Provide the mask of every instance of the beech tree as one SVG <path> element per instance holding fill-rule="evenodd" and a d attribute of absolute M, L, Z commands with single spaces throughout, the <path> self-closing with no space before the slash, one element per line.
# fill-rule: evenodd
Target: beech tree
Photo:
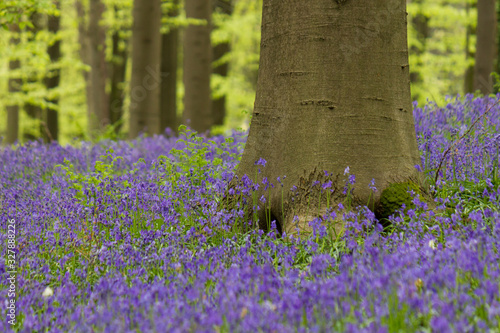
<path fill-rule="evenodd" d="M 109 97 L 106 91 L 106 83 L 108 75 L 107 71 L 106 54 L 106 31 L 102 24 L 102 20 L 105 9 L 104 3 L 100 0 L 89 0 L 88 11 L 83 0 L 76 0 L 75 5 L 79 20 L 78 24 L 80 48 L 80 57 L 83 63 L 90 67 L 90 71 L 83 71 L 83 75 L 86 82 L 86 88 L 88 123 L 89 133 L 91 137 L 95 136 L 110 123 L 109 102 Z"/>
<path fill-rule="evenodd" d="M 130 138 L 136 138 L 141 132 L 145 131 L 149 134 L 158 134 L 160 131 L 159 115 L 160 101 L 160 85 L 162 78 L 160 71 L 161 36 L 160 32 L 161 18 L 161 0 L 135 0 L 133 10 L 132 45 L 132 71 L 130 91 L 131 96 L 130 103 L 130 127 L 129 132 Z"/>
<path fill-rule="evenodd" d="M 241 181 L 244 174 L 260 182 L 265 177 L 275 184 L 275 188 L 260 186 L 257 197 L 264 195 L 266 208 L 257 212 L 261 227 L 265 227 L 270 220 L 277 220 L 278 228 L 289 233 L 297 227 L 307 229 L 307 223 L 317 214 L 325 213 L 327 206 L 325 195 L 318 200 L 321 187 L 306 185 L 309 180 L 338 180 L 331 186 L 342 186 L 346 167 L 356 178 L 352 198 L 354 202 L 368 206 L 375 211 L 379 208 L 381 192 L 391 184 L 411 182 L 420 184 L 420 175 L 415 166 L 420 163 L 410 96 L 410 74 L 408 60 L 406 0 L 263 0 L 260 63 L 256 96 L 247 142 L 236 174 Z M 369 186 L 373 178 L 378 191 L 374 193 Z M 267 161 L 266 166 L 254 164 L 261 158 Z M 315 199 L 318 209 L 309 209 Z M 288 191 L 294 184 L 297 188 L 294 193 Z M 279 176 L 284 188 L 276 182 Z M 235 186 L 237 179 L 230 185 Z M 332 175 L 325 175 L 324 170 Z M 294 221 L 295 214 L 299 219 Z"/>
<path fill-rule="evenodd" d="M 211 54 L 212 52 L 210 38 L 210 22 L 212 7 L 209 0 L 186 0 L 185 5 L 186 17 L 205 21 L 205 23 L 190 24 L 186 29 L 184 35 L 184 49 L 183 78 L 185 91 L 183 120 L 185 124 L 190 121 L 189 126 L 199 132 L 204 132 L 210 129 L 213 123 L 211 111 L 211 101 L 210 76 L 212 72 L 211 61 Z"/>
<path fill-rule="evenodd" d="M 60 81 L 60 71 L 59 66 L 57 63 L 61 57 L 61 53 L 60 40 L 57 34 L 60 28 L 60 15 L 49 15 L 48 18 L 47 28 L 50 33 L 54 34 L 53 38 L 54 38 L 53 42 L 48 46 L 47 52 L 51 62 L 51 66 L 45 79 L 45 85 L 49 91 L 58 88 Z M 52 91 L 47 99 L 49 105 L 46 110 L 45 120 L 46 126 L 42 132 L 42 135 L 47 142 L 49 141 L 58 140 L 59 130 L 58 121 L 59 123 L 58 112 L 56 108 L 59 102 L 59 97 Z M 60 1 L 55 0 L 54 4 L 59 11 L 60 9 Z"/>
<path fill-rule="evenodd" d="M 7 111 L 7 124 L 6 143 L 11 144 L 15 143 L 19 138 L 19 104 L 13 104 L 6 107 Z M 10 94 L 14 94 L 20 92 L 22 84 L 22 80 L 19 78 L 19 74 L 14 72 L 19 70 L 21 66 L 20 60 L 16 58 L 11 58 L 9 62 L 10 77 L 8 81 L 8 90 Z M 18 24 L 10 24 L 9 29 L 13 34 L 9 42 L 13 46 L 18 45 L 20 41 L 19 35 L 20 31 Z"/>
<path fill-rule="evenodd" d="M 477 25 L 477 36 L 473 88 L 474 91 L 479 90 L 482 94 L 487 95 L 493 92 L 493 78 L 491 75 L 494 70 L 494 66 L 496 58 L 496 35 L 497 31 L 496 6 L 495 0 L 478 0 L 477 7 L 478 12 Z"/>
<path fill-rule="evenodd" d="M 28 101 L 24 104 L 24 110 L 35 126 L 26 126 L 23 132 L 24 140 L 36 140 L 44 132 L 43 115 L 43 110 L 40 104 L 36 102 Z M 44 28 L 44 24 L 43 19 L 44 15 L 38 12 L 33 12 L 30 17 L 31 25 L 27 30 L 28 34 L 28 43 L 35 43 L 38 35 Z M 34 90 L 39 81 L 40 69 L 33 66 L 29 66 L 28 74 L 24 83 L 23 88 L 24 90 L 29 92 Z M 32 53 L 32 57 L 36 57 L 36 53 Z"/>
<path fill-rule="evenodd" d="M 230 40 L 225 40 L 213 46 L 213 73 L 222 77 L 226 77 L 229 69 L 229 64 L 228 60 L 224 58 L 230 51 Z M 214 96 L 212 100 L 212 116 L 214 125 L 223 125 L 226 114 L 226 97 L 224 93 L 223 95 Z M 233 13 L 233 8 L 231 0 L 218 0 L 214 2 L 214 11 L 219 11 L 224 14 L 229 16 Z"/>
<path fill-rule="evenodd" d="M 161 72 L 167 76 L 161 81 L 160 113 L 160 128 L 163 132 L 167 127 L 172 129 L 175 133 L 177 130 L 177 77 L 178 57 L 179 29 L 174 25 L 170 25 L 168 31 L 162 34 L 161 65 Z M 179 15 L 179 0 L 173 0 L 169 5 L 166 17 L 170 19 Z"/>
<path fill-rule="evenodd" d="M 110 75 L 110 91 L 109 98 L 110 122 L 113 126 L 116 134 L 119 134 L 122 126 L 124 110 L 124 91 L 126 79 L 126 72 L 128 60 L 128 49 L 129 39 L 128 34 L 130 31 L 130 24 L 124 23 L 121 17 L 128 8 L 121 8 L 115 4 L 114 9 L 114 18 L 118 23 L 113 27 L 112 40 L 112 50 L 113 58 L 109 61 Z"/>
<path fill-rule="evenodd" d="M 106 55 L 106 32 L 101 22 L 105 9 L 104 3 L 100 0 L 90 0 L 89 9 L 89 24 L 88 28 L 89 48 L 90 75 L 89 79 L 90 87 L 90 93 L 88 103 L 92 111 L 89 115 L 89 132 L 91 136 L 105 128 L 110 122 L 109 107 L 109 97 L 106 91 L 107 68 Z"/>

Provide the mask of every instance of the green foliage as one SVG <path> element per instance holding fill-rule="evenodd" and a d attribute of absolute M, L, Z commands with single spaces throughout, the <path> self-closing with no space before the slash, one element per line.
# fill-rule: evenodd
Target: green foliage
<path fill-rule="evenodd" d="M 33 27 L 32 23 L 28 20 L 30 15 L 35 12 L 53 15 L 58 15 L 59 13 L 52 0 L 2 0 L 0 3 L 0 27 L 8 30 L 10 24 L 15 24 L 19 25 L 20 29 L 24 29 L 26 27 Z"/>
<path fill-rule="evenodd" d="M 477 9 L 471 8 L 467 13 L 466 6 L 467 2 L 471 7 L 476 1 L 446 0 L 420 0 L 407 3 L 408 19 L 408 36 L 410 68 L 412 72 L 417 72 L 421 80 L 412 84 L 412 98 L 423 104 L 429 99 L 439 104 L 444 102 L 445 95 L 464 94 L 464 77 L 467 67 L 474 64 L 474 58 L 466 58 L 466 34 L 468 25 L 474 31 L 477 19 Z M 419 35 L 413 22 L 418 15 L 425 17 L 428 21 L 428 38 L 422 39 Z M 475 35 L 471 35 L 469 43 L 470 52 L 474 53 L 475 43 Z"/>
<path fill-rule="evenodd" d="M 70 188 L 75 190 L 75 197 L 83 206 L 92 208 L 92 212 L 99 207 L 96 206 L 96 197 L 97 193 L 104 193 L 104 197 L 115 197 L 118 195 L 118 191 L 110 189 L 109 187 L 114 181 L 118 174 L 115 163 L 123 158 L 121 156 L 115 157 L 112 156 L 113 151 L 110 147 L 105 155 L 101 155 L 99 160 L 96 161 L 94 165 L 93 172 L 85 173 L 78 172 L 72 163 L 66 159 L 64 159 L 64 165 L 58 165 L 55 167 L 63 170 L 71 182 Z M 131 187 L 128 181 L 123 181 L 121 185 L 125 188 Z M 93 191 L 90 193 L 84 191 L 85 188 L 89 188 Z"/>
<path fill-rule="evenodd" d="M 18 23 L 22 31 L 20 35 L 21 43 L 17 46 L 4 47 L 12 36 L 11 32 L 0 35 L 0 110 L 0 119 L 6 119 L 5 105 L 23 105 L 28 102 L 43 107 L 47 107 L 47 97 L 59 97 L 60 133 L 60 143 L 69 143 L 74 137 L 86 139 L 87 123 L 86 89 L 83 72 L 90 69 L 81 62 L 79 50 L 78 24 L 82 18 L 77 15 L 73 1 L 61 0 L 61 30 L 56 36 L 43 31 L 35 35 L 35 40 L 28 42 L 28 28 L 32 26 L 28 16 L 34 12 L 45 15 L 58 14 L 51 0 L 0 0 L 0 25 L 5 28 L 12 23 Z M 465 58 L 467 26 L 472 30 L 468 46 L 470 54 L 474 54 L 475 42 L 474 32 L 478 13 L 474 7 L 476 0 L 461 1 L 457 0 L 421 0 L 408 2 L 408 39 L 410 50 L 410 67 L 412 72 L 417 72 L 420 79 L 412 84 L 412 97 L 423 104 L 427 98 L 441 104 L 446 95 L 463 94 L 464 76 L 467 67 L 474 64 L 474 57 Z M 229 63 L 229 73 L 226 78 L 214 74 L 211 81 L 214 97 L 226 96 L 228 114 L 224 127 L 217 129 L 221 134 L 231 128 L 248 128 L 251 110 L 253 109 L 259 64 L 261 16 L 262 0 L 242 1 L 232 1 L 232 15 L 214 11 L 212 21 L 214 29 L 211 36 L 213 45 L 225 42 L 231 42 L 231 51 L 216 64 Z M 103 0 L 107 9 L 101 22 L 107 29 L 106 58 L 110 63 L 121 60 L 112 58 L 111 37 L 116 31 L 125 40 L 120 43 L 121 48 L 131 47 L 126 41 L 131 34 L 133 0 Z M 203 23 L 198 20 L 186 20 L 182 4 L 176 6 L 174 0 L 162 0 L 163 13 L 179 11 L 176 17 L 163 16 L 162 33 L 171 28 Z M 48 71 L 55 68 L 61 69 L 61 86 L 48 92 L 40 80 Z M 46 51 L 47 46 L 53 43 L 57 37 L 62 41 L 62 58 L 57 64 L 50 64 Z M 428 19 L 428 38 L 422 40 L 413 21 L 418 14 Z M 7 94 L 7 82 L 8 78 L 23 78 L 22 93 Z M 21 136 L 31 128 L 39 128 L 39 124 L 31 120 L 22 111 L 21 116 Z M 21 59 L 21 70 L 7 71 L 8 60 Z M 182 75 L 178 75 L 178 104 L 182 113 L 182 98 L 183 94 Z M 129 105 L 127 76 L 125 86 L 125 111 Z M 28 76 L 37 78 L 36 82 L 27 83 Z M 500 88 L 497 78 L 496 91 Z M 465 10 L 468 3 L 470 11 Z M 1 133 L 6 128 L 0 128 Z"/>
<path fill-rule="evenodd" d="M 231 41 L 231 52 L 219 62 L 229 62 L 229 72 L 228 77 L 212 76 L 213 95 L 218 97 L 225 95 L 227 99 L 228 116 L 225 123 L 228 128 L 248 128 L 249 114 L 253 109 L 256 88 L 260 54 L 260 36 L 261 20 L 262 0 L 252 1 L 233 1 L 233 15 L 214 13 L 213 18 L 214 24 L 217 28 L 212 32 L 212 41 L 214 45 L 227 41 Z"/>

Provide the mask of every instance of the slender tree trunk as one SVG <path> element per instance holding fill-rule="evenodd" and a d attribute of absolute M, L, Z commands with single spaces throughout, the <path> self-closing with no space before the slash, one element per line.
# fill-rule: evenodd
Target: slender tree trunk
<path fill-rule="evenodd" d="M 90 45 L 88 27 L 87 15 L 87 11 L 82 1 L 83 0 L 75 0 L 75 7 L 77 12 L 78 22 L 78 36 L 80 47 L 79 51 L 81 60 L 84 65 L 91 66 L 90 57 Z M 90 78 L 90 72 L 87 70 L 83 70 L 82 72 L 86 85 L 86 103 L 87 107 L 88 127 L 90 127 L 90 121 L 91 115 L 97 114 L 93 108 L 95 103 L 92 100 L 93 97 L 92 94 Z"/>
<path fill-rule="evenodd" d="M 177 130 L 177 105 L 176 101 L 177 95 L 177 81 L 178 55 L 179 32 L 177 27 L 171 26 L 168 32 L 162 34 L 161 68 L 161 72 L 165 74 L 166 76 L 161 85 L 161 96 L 160 102 L 161 106 L 160 111 L 160 130 L 163 131 L 167 128 L 172 129 L 175 133 Z M 169 18 L 175 17 L 179 15 L 179 9 L 178 11 L 179 1 L 175 0 L 173 2 L 173 7 L 168 13 Z"/>
<path fill-rule="evenodd" d="M 45 84 L 51 95 L 53 94 L 52 90 L 59 87 L 60 79 L 60 70 L 57 64 L 61 57 L 60 39 L 58 37 L 48 48 L 47 52 L 51 62 L 51 66 L 57 66 L 49 70 L 45 80 Z M 47 101 L 54 107 L 49 106 L 46 111 L 46 126 L 42 134 L 46 142 L 47 141 L 57 141 L 59 136 L 58 117 L 57 105 L 59 104 L 59 98 L 55 95 L 48 98 Z M 56 15 L 52 15 L 48 17 L 48 31 L 55 35 L 59 32 L 60 26 L 60 16 Z M 53 2 L 60 11 L 60 1 L 57 0 Z"/>
<path fill-rule="evenodd" d="M 212 7 L 209 0 L 186 0 L 185 7 L 187 18 L 192 18 L 205 20 L 207 24 L 201 25 L 189 25 L 186 29 L 184 35 L 184 61 L 183 65 L 184 71 L 184 88 L 185 88 L 183 121 L 196 131 L 200 132 L 204 132 L 210 129 L 213 123 L 211 108 L 211 100 L 210 77 L 212 72 L 211 63 L 211 54 L 212 52 L 210 39 L 211 23 L 211 13 Z"/>
<path fill-rule="evenodd" d="M 471 50 L 471 43 L 470 41 L 471 37 L 474 33 L 471 25 L 469 24 L 466 30 L 466 38 L 465 55 L 468 65 L 465 72 L 464 77 L 464 90 L 465 94 L 474 93 L 474 89 L 473 85 L 474 79 L 474 66 L 472 63 L 472 59 L 474 58 L 474 54 Z M 466 0 L 466 16 L 469 17 L 470 15 L 470 8 L 471 10 L 470 0 Z"/>
<path fill-rule="evenodd" d="M 112 38 L 113 58 L 110 66 L 111 68 L 111 88 L 109 102 L 110 100 L 110 121 L 115 127 L 115 133 L 118 134 L 121 129 L 123 116 L 124 96 L 124 87 L 128 55 L 127 49 L 128 41 L 127 39 L 122 37 L 121 31 L 114 31 Z M 119 9 L 115 6 L 115 14 Z"/>
<path fill-rule="evenodd" d="M 213 73 L 222 77 L 226 77 L 228 73 L 229 67 L 228 61 L 223 59 L 224 56 L 230 52 L 230 44 L 229 40 L 213 46 Z M 220 96 L 214 97 L 212 101 L 212 114 L 214 125 L 223 125 L 226 112 L 226 96 L 224 94 Z M 231 15 L 233 10 L 231 0 L 217 0 L 215 3 L 215 10 L 218 10 L 227 15 Z"/>
<path fill-rule="evenodd" d="M 105 55 L 106 39 L 105 30 L 101 22 L 105 8 L 104 3 L 100 0 L 90 0 L 89 15 L 89 25 L 88 29 L 89 37 L 89 57 L 91 69 L 90 74 L 90 90 L 91 96 L 90 100 L 94 113 L 89 115 L 89 130 L 91 137 L 98 132 L 103 130 L 110 122 L 109 107 L 109 97 L 106 92 L 106 80 L 108 75 Z"/>
<path fill-rule="evenodd" d="M 42 123 L 43 114 L 42 107 L 34 103 L 27 102 L 24 106 L 24 109 L 28 117 L 32 119 L 36 125 L 36 127 L 24 127 L 23 135 L 25 140 L 35 140 L 40 137 L 44 130 L 44 127 Z M 33 43 L 36 39 L 38 33 L 43 29 L 42 24 L 42 15 L 34 11 L 30 18 L 33 27 L 28 30 L 29 34 L 28 41 Z M 39 80 L 38 75 L 38 70 L 32 68 L 27 78 L 26 83 L 28 87 L 35 84 Z"/>
<path fill-rule="evenodd" d="M 306 181 L 328 179 L 323 170 L 333 173 L 333 181 L 341 189 L 330 205 L 335 207 L 342 194 L 344 171 L 347 166 L 356 177 L 352 199 L 356 203 L 366 205 L 378 212 L 380 193 L 392 183 L 420 182 L 420 175 L 414 166 L 420 163 L 412 110 L 408 58 L 406 1 L 340 0 L 264 0 L 263 5 L 260 63 L 256 99 L 246 146 L 237 173 L 239 180 L 245 174 L 254 179 L 259 167 L 258 182 L 264 177 L 275 184 L 278 176 L 282 178 L 283 188 L 279 185 L 265 191 L 263 186 L 259 187 L 257 198 L 265 194 L 267 210 L 258 211 L 260 226 L 265 228 L 269 217 L 276 220 L 279 228 L 289 233 L 297 227 L 307 228 L 306 222 L 327 210 L 326 193 L 319 200 L 320 186 L 310 188 Z M 265 168 L 254 164 L 260 157 L 267 161 Z M 368 186 L 373 178 L 378 191 L 373 193 Z M 287 192 L 294 184 L 298 187 L 294 195 Z M 315 206 L 314 201 L 318 201 L 314 213 L 308 209 Z M 295 214 L 299 217 L 298 223 L 292 222 Z"/>
<path fill-rule="evenodd" d="M 7 124 L 6 143 L 11 144 L 15 143 L 19 138 L 19 105 L 15 104 L 6 106 L 7 112 Z M 8 90 L 10 94 L 14 94 L 20 92 L 22 83 L 21 79 L 16 77 L 11 73 L 8 83 Z M 18 45 L 20 42 L 19 34 L 20 32 L 18 25 L 10 25 L 10 30 L 14 35 L 10 40 L 10 44 L 13 46 Z M 9 70 L 12 72 L 17 70 L 21 67 L 19 59 L 10 59 L 9 64 Z"/>
<path fill-rule="evenodd" d="M 161 38 L 160 28 L 161 24 L 161 0 L 134 0 L 133 16 L 134 20 L 132 38 L 132 72 L 130 94 L 131 92 L 130 119 L 130 130 L 129 134 L 131 138 L 135 138 L 143 131 L 149 134 L 156 134 L 160 133 L 160 95 L 160 86 L 163 76 L 160 70 Z"/>
<path fill-rule="evenodd" d="M 479 90 L 482 94 L 487 95 L 493 92 L 493 79 L 491 75 L 494 70 L 494 65 L 496 57 L 496 32 L 497 28 L 496 11 L 496 7 L 495 0 L 479 0 L 477 5 L 478 11 L 477 38 L 474 74 L 474 91 Z"/>

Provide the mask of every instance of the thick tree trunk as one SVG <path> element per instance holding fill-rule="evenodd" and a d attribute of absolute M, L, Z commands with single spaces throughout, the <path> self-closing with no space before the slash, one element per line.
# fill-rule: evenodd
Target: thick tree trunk
<path fill-rule="evenodd" d="M 24 127 L 23 136 L 25 140 L 36 140 L 44 131 L 43 116 L 43 112 L 42 107 L 38 104 L 28 102 L 24 104 L 24 109 L 28 117 L 32 119 L 36 126 L 29 126 Z M 31 15 L 30 20 L 33 26 L 28 29 L 28 42 L 34 43 L 37 37 L 37 34 L 43 29 L 42 22 L 43 15 L 35 12 Z M 27 77 L 26 83 L 27 87 L 33 85 L 39 81 L 38 74 L 38 69 L 33 69 L 33 66 L 31 70 Z M 32 89 L 28 88 L 28 92 Z"/>
<path fill-rule="evenodd" d="M 124 85 L 127 65 L 128 55 L 127 49 L 128 41 L 127 39 L 122 37 L 121 31 L 114 31 L 112 38 L 112 46 L 113 58 L 110 66 L 111 72 L 111 87 L 109 100 L 110 104 L 109 108 L 110 112 L 110 121 L 113 126 L 117 135 L 120 131 L 122 126 L 124 99 Z M 115 6 L 115 14 L 119 9 Z"/>
<path fill-rule="evenodd" d="M 189 25 L 186 29 L 184 35 L 184 61 L 183 65 L 184 71 L 184 85 L 185 91 L 183 121 L 193 129 L 199 132 L 204 132 L 210 129 L 213 123 L 211 108 L 211 100 L 210 77 L 212 71 L 211 64 L 212 52 L 210 39 L 211 23 L 211 13 L 212 7 L 209 0 L 186 0 L 185 7 L 186 13 L 186 17 L 205 20 L 207 24 L 201 25 Z"/>
<path fill-rule="evenodd" d="M 265 191 L 260 186 L 257 198 L 264 194 L 271 212 L 258 211 L 261 228 L 267 226 L 266 214 L 277 221 L 281 228 L 288 233 L 297 227 L 306 229 L 306 222 L 313 219 L 309 206 L 315 199 L 320 206 L 318 212 L 325 212 L 327 203 L 318 199 L 320 188 L 307 188 L 305 180 L 325 180 L 323 169 L 342 179 L 344 171 L 349 165 L 351 174 L 356 174 L 354 201 L 376 210 L 382 190 L 392 182 L 420 181 L 420 176 L 415 167 L 420 161 L 414 125 L 411 99 L 408 58 L 406 0 L 400 0 L 288 0 L 264 0 L 263 9 L 260 63 L 256 99 L 246 146 L 237 173 L 240 179 L 245 173 L 253 180 L 259 167 L 262 171 L 257 180 L 267 177 L 270 182 L 276 183 L 277 177 L 286 176 L 283 189 L 278 185 Z M 294 185 L 298 186 L 298 196 L 293 203 L 288 190 Z M 378 191 L 374 195 L 368 186 L 373 178 Z M 266 167 L 253 165 L 260 157 L 267 161 Z M 292 223 L 295 214 L 300 218 L 298 224 Z M 339 186 L 342 193 L 343 181 Z"/>
<path fill-rule="evenodd" d="M 493 92 L 493 79 L 491 74 L 494 70 L 494 65 L 496 57 L 496 32 L 497 28 L 496 15 L 496 7 L 495 0 L 478 0 L 477 8 L 478 12 L 477 36 L 474 75 L 474 83 L 473 87 L 474 91 L 479 90 L 482 94 L 487 95 Z"/>
<path fill-rule="evenodd" d="M 130 94 L 131 92 L 130 109 L 130 130 L 129 134 L 131 138 L 136 138 L 143 130 L 150 134 L 156 134 L 160 133 L 160 119 L 159 115 L 160 101 L 160 85 L 163 78 L 160 71 L 161 33 L 160 35 L 161 17 L 161 0 L 134 0 L 133 16 L 134 20 L 132 38 L 132 72 Z"/>
<path fill-rule="evenodd" d="M 46 142 L 58 140 L 59 131 L 58 124 L 58 112 L 55 107 L 51 107 L 49 106 L 46 111 L 46 126 L 42 134 Z M 58 88 L 60 81 L 60 71 L 59 66 L 48 71 L 45 81 L 45 85 L 49 91 Z M 49 56 L 52 65 L 54 66 L 61 59 L 60 40 L 58 39 L 52 43 L 54 44 L 49 45 L 47 52 Z M 56 15 L 48 16 L 48 31 L 55 35 L 59 32 L 60 26 L 60 16 Z M 59 97 L 51 97 L 46 100 L 52 105 L 57 106 L 59 102 Z M 57 8 L 60 9 L 60 1 L 54 1 Z"/>
<path fill-rule="evenodd" d="M 179 32 L 177 27 L 171 26 L 168 32 L 162 34 L 161 68 L 161 72 L 165 74 L 165 78 L 161 84 L 160 111 L 160 128 L 162 132 L 167 128 L 172 129 L 175 133 L 177 130 L 177 105 L 176 101 L 177 95 L 177 77 Z M 179 4 L 178 0 L 173 0 L 173 7 L 168 13 L 168 17 L 172 18 L 178 16 L 179 13 L 178 8 Z"/>
<path fill-rule="evenodd" d="M 11 144 L 15 143 L 19 138 L 19 105 L 15 104 L 6 106 L 7 112 L 7 124 L 6 143 Z M 21 90 L 22 80 L 19 78 L 13 77 L 13 74 L 11 73 L 8 83 L 8 90 L 11 95 L 17 93 Z M 19 35 L 20 31 L 19 27 L 16 25 L 10 25 L 10 30 L 14 35 L 10 40 L 10 44 L 14 46 L 20 43 Z M 16 71 L 21 67 L 19 59 L 10 59 L 9 64 L 9 71 Z"/>
<path fill-rule="evenodd" d="M 213 46 L 213 74 L 219 75 L 223 77 L 227 76 L 229 68 L 229 62 L 221 59 L 230 52 L 230 44 L 229 40 Z M 214 125 L 223 125 L 226 114 L 226 96 L 224 94 L 220 96 L 214 97 L 212 101 L 212 116 Z M 227 15 L 231 15 L 233 10 L 231 0 L 216 0 L 214 8 L 217 10 Z"/>
<path fill-rule="evenodd" d="M 89 15 L 89 25 L 88 29 L 89 39 L 89 57 L 91 69 L 90 72 L 90 98 L 88 102 L 92 103 L 91 109 L 95 112 L 89 115 L 89 132 L 92 138 L 96 134 L 104 129 L 110 122 L 109 107 L 109 100 L 106 91 L 106 80 L 108 75 L 105 56 L 106 40 L 105 30 L 101 22 L 105 8 L 104 3 L 100 0 L 90 0 Z"/>
<path fill-rule="evenodd" d="M 500 3 L 498 3 L 497 6 L 497 11 L 496 15 L 497 19 L 497 56 L 496 67 L 496 71 L 500 76 Z M 500 79 L 498 83 L 500 86 Z"/>

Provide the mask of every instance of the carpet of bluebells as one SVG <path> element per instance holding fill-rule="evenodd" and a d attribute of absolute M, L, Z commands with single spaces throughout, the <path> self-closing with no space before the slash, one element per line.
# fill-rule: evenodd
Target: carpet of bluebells
<path fill-rule="evenodd" d="M 346 226 L 342 234 L 334 234 L 323 224 L 313 221 L 314 233 L 282 238 L 275 229 L 242 231 L 235 227 L 245 216 L 242 206 L 229 210 L 220 209 L 219 204 L 243 150 L 246 133 L 235 132 L 227 136 L 203 137 L 184 128 L 178 136 L 142 137 L 134 141 L 75 142 L 72 146 L 49 145 L 33 142 L 0 150 L 0 296 L 1 332 L 356 332 L 500 332 L 500 181 L 499 177 L 500 121 L 499 93 L 496 98 L 450 98 L 447 105 L 415 106 L 414 117 L 422 162 L 419 166 L 428 176 L 436 202 L 433 209 L 416 194 L 412 204 L 391 217 L 392 228 L 383 229 L 369 210 L 362 207 L 342 216 Z M 7 260 L 8 220 L 16 220 L 16 324 L 9 323 L 8 294 L 11 267 Z M 326 220 L 340 213 L 341 206 L 327 212 Z M 249 184 L 249 192 L 260 184 Z"/>

